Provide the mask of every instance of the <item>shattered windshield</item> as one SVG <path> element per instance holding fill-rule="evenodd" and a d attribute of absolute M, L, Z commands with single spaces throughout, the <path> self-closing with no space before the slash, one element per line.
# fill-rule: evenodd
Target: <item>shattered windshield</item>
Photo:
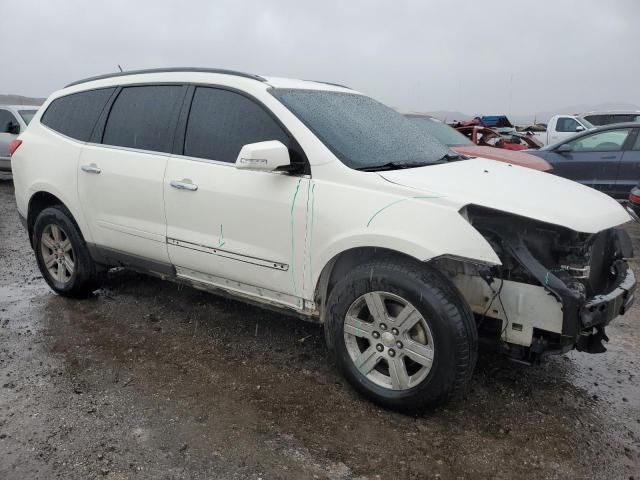
<path fill-rule="evenodd" d="M 272 94 L 303 122 L 344 164 L 355 169 L 363 169 L 392 164 L 396 166 L 409 165 L 413 166 L 435 164 L 455 154 L 445 145 L 401 114 L 377 101 L 359 94 L 330 91 L 287 89 L 271 89 Z"/>
<path fill-rule="evenodd" d="M 431 117 L 420 115 L 407 115 L 406 117 L 417 126 L 422 129 L 427 133 L 434 136 L 441 142 L 451 147 L 470 146 L 474 145 L 468 138 L 453 128 L 437 119 Z"/>

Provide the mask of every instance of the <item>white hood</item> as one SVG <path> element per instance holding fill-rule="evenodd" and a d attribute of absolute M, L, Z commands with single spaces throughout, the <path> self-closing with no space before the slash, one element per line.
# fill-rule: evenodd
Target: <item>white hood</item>
<path fill-rule="evenodd" d="M 463 205 L 474 204 L 569 228 L 575 231 L 587 233 L 594 233 L 622 224 L 632 219 L 617 201 L 593 189 L 555 175 L 485 159 L 477 158 L 440 165 L 382 172 L 378 173 L 388 181 L 424 192 L 434 193 L 448 198 Z"/>

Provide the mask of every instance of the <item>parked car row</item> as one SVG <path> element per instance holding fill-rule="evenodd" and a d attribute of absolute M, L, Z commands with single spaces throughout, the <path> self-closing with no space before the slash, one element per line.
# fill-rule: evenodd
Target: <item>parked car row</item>
<path fill-rule="evenodd" d="M 326 83 L 267 77 L 221 70 L 167 69 L 114 74 L 78 81 L 52 94 L 10 148 L 17 207 L 44 279 L 55 292 L 70 297 L 87 296 L 100 285 L 102 271 L 120 265 L 244 300 L 324 324 L 325 337 L 337 367 L 354 388 L 385 407 L 416 410 L 440 404 L 462 391 L 473 374 L 480 340 L 513 359 L 529 363 L 573 349 L 591 353 L 603 352 L 607 325 L 632 305 L 636 281 L 626 259 L 632 256 L 631 241 L 622 226 L 631 216 L 611 197 L 548 172 L 547 164 L 536 156 L 519 160 L 536 168 L 522 168 L 509 162 L 464 157 L 436 139 L 474 155 L 476 149 L 428 118 L 407 117 L 355 90 Z M 576 141 L 568 152 L 577 153 L 591 145 L 633 147 L 637 128 L 632 125 L 624 138 L 612 130 L 606 138 Z M 495 158 L 507 152 L 481 151 Z"/>

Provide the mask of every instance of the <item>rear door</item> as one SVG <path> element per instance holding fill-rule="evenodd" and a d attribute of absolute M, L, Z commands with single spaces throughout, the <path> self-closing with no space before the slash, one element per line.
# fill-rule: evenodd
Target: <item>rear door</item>
<path fill-rule="evenodd" d="M 288 146 L 292 159 L 303 156 L 296 142 L 262 104 L 243 94 L 223 88 L 196 87 L 190 107 L 184 111 L 186 129 L 180 154 L 169 158 L 164 185 L 164 196 L 166 207 L 168 251 L 179 276 L 201 281 L 227 289 L 299 308 L 302 293 L 307 201 L 309 178 L 304 175 L 295 175 L 282 172 L 262 172 L 235 169 L 235 161 L 243 145 L 262 141 L 277 140 Z"/>
<path fill-rule="evenodd" d="M 622 155 L 622 159 L 620 163 L 616 184 L 616 196 L 622 198 L 626 198 L 631 190 L 640 180 L 640 129 L 634 127 L 632 135 L 630 135 Z"/>
<path fill-rule="evenodd" d="M 141 262 L 143 266 L 154 269 L 154 265 L 143 262 L 169 263 L 166 245 L 163 193 L 163 179 L 168 157 L 171 151 L 178 113 L 186 90 L 182 85 L 145 85 L 124 87 L 120 90 L 107 108 L 97 137 L 83 149 L 79 161 L 78 185 L 80 198 L 85 218 L 90 227 L 95 243 L 115 259 L 125 254 L 129 263 Z"/>
<path fill-rule="evenodd" d="M 625 129 L 607 130 L 581 136 L 574 140 L 567 142 L 562 145 L 568 145 L 573 149 L 569 152 L 558 153 L 557 148 L 548 159 L 553 165 L 555 174 L 579 182 L 613 196 L 617 195 L 616 183 L 619 165 L 623 154 L 623 148 L 632 129 Z"/>

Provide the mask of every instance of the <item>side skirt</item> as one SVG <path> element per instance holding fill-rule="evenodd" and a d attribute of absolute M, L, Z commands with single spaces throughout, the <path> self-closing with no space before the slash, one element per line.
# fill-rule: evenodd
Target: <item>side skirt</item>
<path fill-rule="evenodd" d="M 301 298 L 261 288 L 224 278 L 187 269 L 129 254 L 93 244 L 86 244 L 94 261 L 109 268 L 122 267 L 142 273 L 183 284 L 227 298 L 245 302 L 272 311 L 315 323 L 320 323 L 320 314 L 313 303 L 305 301 Z"/>

